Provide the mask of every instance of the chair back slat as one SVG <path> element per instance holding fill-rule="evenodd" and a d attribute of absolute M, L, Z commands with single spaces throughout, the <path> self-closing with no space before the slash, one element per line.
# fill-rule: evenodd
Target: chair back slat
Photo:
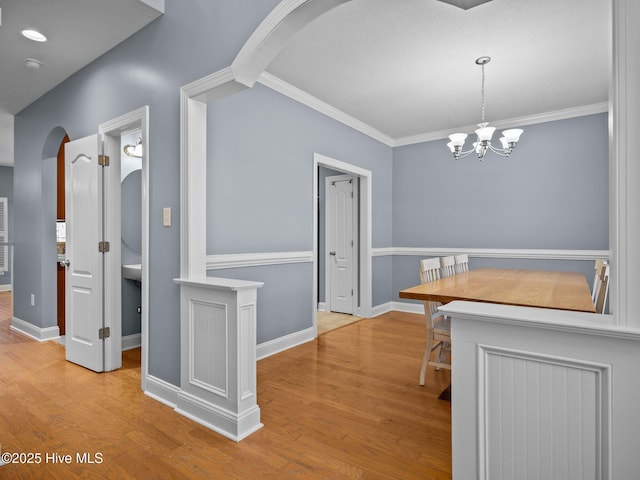
<path fill-rule="evenodd" d="M 456 274 L 455 263 L 455 256 L 446 256 L 440 258 L 441 277 L 445 278 Z"/>
<path fill-rule="evenodd" d="M 596 313 L 604 313 L 606 306 L 607 297 L 609 284 L 609 280 L 610 268 L 609 264 L 605 262 L 602 265 L 600 269 L 599 279 L 600 281 L 600 286 L 595 303 L 595 307 Z"/>
<path fill-rule="evenodd" d="M 598 296 L 602 286 L 601 274 L 602 266 L 608 262 L 602 259 L 596 259 L 594 263 L 594 277 L 592 289 L 592 300 L 594 304 L 597 302 Z"/>
<path fill-rule="evenodd" d="M 421 283 L 426 283 L 440 279 L 440 262 L 438 258 L 429 258 L 420 260 L 420 277 Z"/>
<path fill-rule="evenodd" d="M 460 255 L 455 255 L 455 269 L 457 274 L 467 272 L 469 271 L 469 259 L 468 254 L 458 254 Z"/>

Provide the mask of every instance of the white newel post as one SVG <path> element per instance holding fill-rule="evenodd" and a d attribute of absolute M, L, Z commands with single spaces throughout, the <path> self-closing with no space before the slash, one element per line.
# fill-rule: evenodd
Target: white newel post
<path fill-rule="evenodd" d="M 181 381 L 176 406 L 176 411 L 235 441 L 239 441 L 262 427 L 256 392 L 256 319 L 257 291 L 264 283 L 208 277 L 200 279 L 175 279 L 181 288 Z"/>

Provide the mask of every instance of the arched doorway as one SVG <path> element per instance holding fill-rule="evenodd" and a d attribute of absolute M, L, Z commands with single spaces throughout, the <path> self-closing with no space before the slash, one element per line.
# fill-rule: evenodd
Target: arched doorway
<path fill-rule="evenodd" d="M 65 250 L 65 172 L 64 168 L 65 164 L 65 144 L 71 141 L 66 133 L 60 144 L 57 155 L 56 182 L 56 244 L 58 259 L 59 260 L 64 256 Z M 66 272 L 64 264 L 59 261 L 57 264 L 57 281 L 56 285 L 57 297 L 57 323 L 61 337 L 65 335 L 65 298 Z"/>

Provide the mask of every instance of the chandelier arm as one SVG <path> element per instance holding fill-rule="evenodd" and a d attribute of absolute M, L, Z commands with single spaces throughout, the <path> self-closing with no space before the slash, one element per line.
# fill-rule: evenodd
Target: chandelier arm
<path fill-rule="evenodd" d="M 467 157 L 468 156 L 476 151 L 475 148 L 473 148 L 471 149 L 466 151 L 462 151 L 457 155 L 456 159 L 463 158 Z"/>
<path fill-rule="evenodd" d="M 507 157 L 509 156 L 512 150 L 510 149 L 503 149 L 495 147 L 490 143 L 489 142 L 488 146 L 491 151 L 499 155 Z"/>

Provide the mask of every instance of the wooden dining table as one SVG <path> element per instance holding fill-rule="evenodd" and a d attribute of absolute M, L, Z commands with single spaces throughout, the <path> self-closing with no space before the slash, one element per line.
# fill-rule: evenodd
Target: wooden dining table
<path fill-rule="evenodd" d="M 482 268 L 444 278 L 405 289 L 399 292 L 400 298 L 407 299 L 448 303 L 455 300 L 460 300 L 544 308 L 589 312 L 594 313 L 595 309 L 590 289 L 583 273 L 529 270 L 521 269 L 502 269 Z"/>

